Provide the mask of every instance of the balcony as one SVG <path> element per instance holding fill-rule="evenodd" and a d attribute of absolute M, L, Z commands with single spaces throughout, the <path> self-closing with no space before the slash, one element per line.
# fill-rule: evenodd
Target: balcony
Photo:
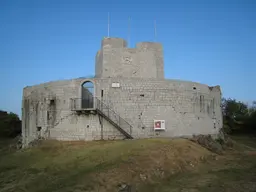
<path fill-rule="evenodd" d="M 96 114 L 96 113 L 107 120 L 108 121 L 120 131 L 126 138 L 131 139 L 133 138 L 131 134 L 132 134 L 132 126 L 124 119 L 117 113 L 106 104 L 102 102 L 102 101 L 95 97 L 89 97 L 85 99 L 77 98 L 72 98 L 71 101 L 71 110 L 79 113 L 92 114 L 90 113 Z"/>
<path fill-rule="evenodd" d="M 84 98 L 72 98 L 70 99 L 71 103 L 71 110 L 74 111 L 89 111 L 96 110 L 95 106 L 94 97 L 89 97 L 91 98 L 82 99 Z"/>

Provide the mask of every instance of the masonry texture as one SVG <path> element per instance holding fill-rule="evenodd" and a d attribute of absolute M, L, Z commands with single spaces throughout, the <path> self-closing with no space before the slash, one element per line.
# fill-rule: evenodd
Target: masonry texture
<path fill-rule="evenodd" d="M 30 142 L 39 137 L 62 140 L 89 140 L 112 139 L 123 139 L 127 137 L 116 127 L 126 130 L 134 138 L 165 137 L 171 137 L 190 136 L 200 134 L 206 134 L 217 135 L 223 124 L 220 104 L 221 100 L 221 91 L 219 86 L 210 87 L 206 85 L 193 82 L 164 79 L 164 73 L 163 50 L 162 45 L 158 43 L 146 42 L 138 43 L 135 48 L 127 48 L 127 44 L 125 40 L 118 38 L 104 38 L 95 59 L 95 78 L 88 79 L 84 78 L 50 82 L 34 86 L 25 87 L 23 91 L 22 118 L 22 130 L 24 147 Z M 165 130 L 154 130 L 154 120 L 165 120 Z M 88 88 L 84 87 L 85 83 L 90 83 L 92 87 Z M 113 121 L 119 122 L 118 126 L 112 123 Z M 98 108 L 100 102 L 101 107 Z"/>

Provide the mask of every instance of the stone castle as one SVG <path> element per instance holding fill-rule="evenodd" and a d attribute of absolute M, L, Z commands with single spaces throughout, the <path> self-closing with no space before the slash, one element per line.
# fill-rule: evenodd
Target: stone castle
<path fill-rule="evenodd" d="M 164 79 L 163 47 L 160 43 L 146 42 L 138 43 L 135 48 L 128 48 L 125 40 L 118 38 L 103 38 L 100 50 L 97 52 L 95 60 L 95 78 L 81 78 L 59 81 L 54 81 L 34 86 L 25 87 L 23 91 L 22 112 L 22 128 L 23 144 L 25 145 L 34 140 L 41 137 L 48 139 L 67 140 L 95 140 L 144 138 L 157 137 L 188 137 L 199 134 L 204 134 L 217 135 L 223 124 L 220 104 L 221 100 L 221 91 L 219 86 L 210 87 L 206 85 L 193 82 Z"/>

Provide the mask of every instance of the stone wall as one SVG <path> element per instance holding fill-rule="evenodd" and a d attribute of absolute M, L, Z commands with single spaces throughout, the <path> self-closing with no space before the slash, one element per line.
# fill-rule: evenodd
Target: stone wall
<path fill-rule="evenodd" d="M 81 97 L 81 87 L 85 79 L 75 79 L 77 80 L 51 82 L 30 87 L 23 88 L 23 101 L 22 116 L 23 122 L 22 126 L 23 142 L 26 144 L 40 136 L 48 138 L 52 138 L 62 140 L 98 140 L 102 138 L 105 139 L 120 139 L 124 138 L 122 134 L 114 128 L 105 120 L 103 120 L 104 128 L 104 135 L 102 135 L 101 128 L 98 116 L 92 115 L 85 115 L 83 114 L 79 115 L 75 112 L 71 110 L 71 98 L 77 98 Z"/>
<path fill-rule="evenodd" d="M 122 134 L 104 119 L 101 126 L 98 115 L 90 114 L 91 115 L 79 114 L 71 109 L 71 98 L 81 98 L 81 87 L 84 82 L 90 80 L 95 84 L 95 96 L 100 98 L 103 90 L 103 96 L 102 100 L 133 126 L 132 134 L 135 138 L 152 137 L 158 136 L 163 137 L 190 136 L 194 134 L 217 134 L 222 125 L 222 118 L 220 106 L 221 93 L 219 87 L 209 87 L 206 85 L 190 82 L 171 80 L 147 80 L 139 78 L 105 78 L 85 79 L 81 78 L 71 80 L 51 82 L 35 86 L 23 88 L 23 109 L 22 111 L 23 127 L 22 131 L 25 144 L 39 136 L 54 138 L 61 140 L 88 140 L 109 139 L 120 139 L 124 138 Z M 166 131 L 155 132 L 153 129 L 153 119 L 166 120 Z M 120 83 L 120 88 L 113 88 L 111 83 Z"/>
<path fill-rule="evenodd" d="M 161 43 L 144 42 L 138 43 L 135 48 L 128 48 L 125 40 L 118 38 L 104 38 L 102 41 L 101 50 L 98 51 L 96 55 L 96 62 L 95 69 L 97 78 L 108 77 L 121 77 L 159 79 L 164 79 L 163 62 L 163 49 Z"/>
<path fill-rule="evenodd" d="M 133 136 L 136 137 L 163 136 L 169 137 L 199 134 L 216 134 L 222 126 L 222 116 L 220 107 L 221 97 L 220 89 L 216 88 L 211 88 L 206 85 L 190 82 L 171 80 L 155 80 L 115 78 L 109 79 L 95 79 L 96 91 L 98 97 L 102 89 L 104 92 L 104 101 L 129 122 L 133 125 Z M 156 132 L 153 129 L 153 121 L 158 119 L 166 121 L 166 131 Z M 120 88 L 112 88 L 111 83 L 120 83 Z"/>

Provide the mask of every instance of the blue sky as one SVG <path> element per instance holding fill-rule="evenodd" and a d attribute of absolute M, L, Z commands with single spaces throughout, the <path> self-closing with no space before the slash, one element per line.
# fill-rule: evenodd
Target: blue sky
<path fill-rule="evenodd" d="M 21 114 L 22 87 L 54 80 L 68 79 L 86 76 L 94 74 L 94 60 L 96 52 L 99 48 L 101 39 L 107 35 L 107 16 L 110 11 L 110 36 L 128 38 L 128 18 L 131 17 L 130 47 L 134 47 L 137 42 L 154 40 L 154 18 L 157 22 L 157 40 L 164 45 L 165 78 L 189 80 L 211 85 L 221 85 L 223 96 L 245 101 L 251 101 L 256 99 L 256 1 L 252 0 L 179 0 L 175 1 L 169 0 L 148 1 L 136 0 L 122 1 L 118 0 L 114 1 L 58 0 L 46 0 L 42 1 L 28 0 L 0 0 L 0 87 L 1 91 L 0 98 L 0 109 L 10 111 Z"/>

